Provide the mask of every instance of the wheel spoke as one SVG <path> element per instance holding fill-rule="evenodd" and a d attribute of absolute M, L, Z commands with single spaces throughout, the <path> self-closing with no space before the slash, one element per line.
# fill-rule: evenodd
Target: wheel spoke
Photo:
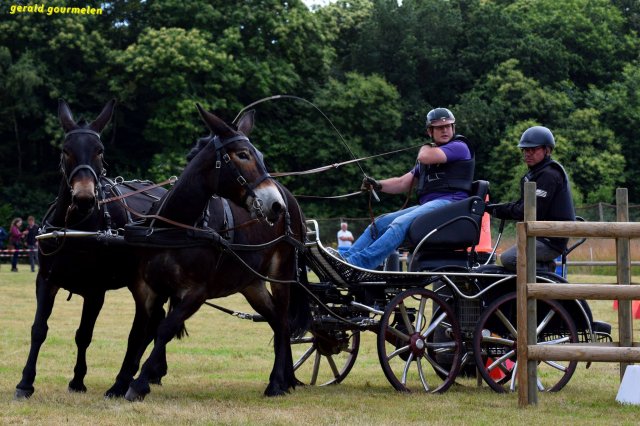
<path fill-rule="evenodd" d="M 418 309 L 416 321 L 416 330 L 419 330 L 418 331 L 422 329 L 422 325 L 425 319 L 425 317 L 424 313 L 426 305 L 427 299 L 423 297 L 420 300 L 420 304 Z"/>
<path fill-rule="evenodd" d="M 401 382 L 402 384 L 406 386 L 407 382 L 407 378 L 410 366 L 414 356 L 413 353 L 410 353 L 408 358 L 405 363 L 402 375 Z"/>
<path fill-rule="evenodd" d="M 551 309 L 540 323 L 536 329 L 536 336 L 538 336 L 546 327 L 554 316 L 555 315 L 555 311 Z"/>
<path fill-rule="evenodd" d="M 425 377 L 424 374 L 421 363 L 421 359 L 419 357 L 417 360 L 417 367 L 419 376 L 423 389 L 427 392 L 431 391 L 430 390 Z"/>
<path fill-rule="evenodd" d="M 489 343 L 498 344 L 509 347 L 513 347 L 515 341 L 511 339 L 502 338 L 500 337 L 491 336 L 487 336 L 482 338 L 482 342 L 485 343 Z"/>
<path fill-rule="evenodd" d="M 438 316 L 438 318 L 433 320 L 429 326 L 421 335 L 425 339 L 433 333 L 436 328 L 440 325 L 442 321 L 446 318 L 447 314 L 445 311 Z"/>
<path fill-rule="evenodd" d="M 509 388 L 511 392 L 514 392 L 515 390 L 517 379 L 517 375 L 518 363 L 517 361 L 514 365 L 514 367 L 512 370 L 512 374 L 511 378 L 509 382 Z"/>
<path fill-rule="evenodd" d="M 518 336 L 517 335 L 517 330 L 512 324 L 510 320 L 503 314 L 502 310 L 498 309 L 495 312 L 495 314 L 501 321 L 512 335 L 514 337 Z"/>
<path fill-rule="evenodd" d="M 295 371 L 303 364 L 307 361 L 307 360 L 313 353 L 316 349 L 315 346 L 311 346 L 300 358 L 294 365 L 294 371 Z"/>
<path fill-rule="evenodd" d="M 332 356 L 327 356 L 327 360 L 330 367 L 333 373 L 334 377 L 335 378 L 339 377 L 339 372 L 335 362 Z"/>
<path fill-rule="evenodd" d="M 560 338 L 546 341 L 537 342 L 538 345 L 552 345 L 561 344 L 565 343 L 570 342 L 570 336 L 565 336 Z"/>
<path fill-rule="evenodd" d="M 499 367 L 503 372 L 508 373 L 510 372 L 509 369 L 504 367 L 504 361 L 508 360 L 509 359 L 516 353 L 513 349 L 512 351 L 510 351 L 504 355 L 497 359 L 487 367 L 486 367 L 489 372 L 490 370 L 490 372 L 497 367 Z"/>
<path fill-rule="evenodd" d="M 426 353 L 424 358 L 425 358 L 434 369 L 438 371 L 442 374 L 446 376 L 448 376 L 450 372 L 444 368 L 434 360 L 427 354 Z"/>
<path fill-rule="evenodd" d="M 415 331 L 413 327 L 413 325 L 409 317 L 406 307 L 404 303 L 400 303 L 398 307 L 399 307 L 401 315 L 403 321 L 408 334 L 410 335 L 414 333 Z"/>
<path fill-rule="evenodd" d="M 388 355 L 387 360 L 390 360 L 399 355 L 406 353 L 410 348 L 408 345 L 400 348 L 399 348 Z"/>
<path fill-rule="evenodd" d="M 563 372 L 567 372 L 567 368 L 565 366 L 554 361 L 543 361 L 543 362 L 551 367 Z"/>
<path fill-rule="evenodd" d="M 312 377 L 310 383 L 311 385 L 315 385 L 317 381 L 320 366 L 322 355 L 318 352 L 316 352 L 316 355 L 314 361 L 312 373 Z"/>
<path fill-rule="evenodd" d="M 386 331 L 392 334 L 398 338 L 403 342 L 408 342 L 410 339 L 409 335 L 406 334 L 394 327 L 389 327 L 385 329 L 387 330 Z"/>

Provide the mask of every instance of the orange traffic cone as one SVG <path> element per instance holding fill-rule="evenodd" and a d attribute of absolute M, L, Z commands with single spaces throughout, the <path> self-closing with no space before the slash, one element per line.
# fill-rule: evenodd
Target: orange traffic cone
<path fill-rule="evenodd" d="M 490 373 L 490 377 L 497 382 L 503 379 L 507 375 L 499 368 L 494 368 Z M 515 363 L 514 363 L 508 359 L 505 360 L 503 365 L 510 371 L 514 369 Z M 487 361 L 485 365 L 487 368 L 495 361 L 491 358 L 487 358 Z"/>
<path fill-rule="evenodd" d="M 490 253 L 492 250 L 492 244 L 490 224 L 490 216 L 488 213 L 484 213 L 482 218 L 480 234 L 480 239 L 476 249 L 477 252 Z M 488 202 L 489 198 L 487 194 L 485 201 Z"/>
<path fill-rule="evenodd" d="M 636 319 L 640 319 L 640 300 L 633 300 L 632 303 L 632 308 L 633 318 Z M 614 310 L 618 310 L 619 305 L 618 300 L 614 300 L 613 303 L 613 308 Z"/>

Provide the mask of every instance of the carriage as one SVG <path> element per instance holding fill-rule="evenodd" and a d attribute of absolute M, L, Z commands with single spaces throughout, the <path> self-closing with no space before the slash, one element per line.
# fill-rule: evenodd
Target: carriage
<path fill-rule="evenodd" d="M 115 382 L 104 396 L 141 400 L 166 373 L 165 344 L 182 334 L 185 320 L 209 299 L 241 292 L 258 313 L 274 330 L 274 365 L 264 395 L 283 395 L 302 381 L 319 385 L 342 382 L 356 363 L 362 331 L 376 332 L 379 361 L 388 380 L 399 391 L 445 392 L 461 375 L 480 377 L 499 393 L 516 389 L 515 275 L 495 265 L 492 252 L 482 265 L 475 247 L 479 240 L 488 182 L 474 182 L 471 197 L 447 205 L 413 221 L 406 244 L 412 249 L 409 271 L 360 269 L 333 256 L 322 243 L 316 220 L 305 222 L 294 195 L 268 175 L 261 156 L 246 137 L 253 126 L 253 112 L 243 115 L 236 128 L 198 106 L 198 111 L 212 134 L 199 140 L 180 179 L 170 191 L 161 190 L 151 198 L 149 191 L 160 186 L 143 182 L 127 189 L 124 181 L 104 179 L 103 148 L 99 134 L 110 119 L 115 102 L 109 102 L 95 121 L 75 123 L 65 102 L 60 102 L 59 115 L 65 134 L 59 194 L 48 213 L 41 253 L 48 266 L 39 270 L 36 286 L 37 310 L 31 336 L 31 349 L 14 397 L 27 399 L 33 394 L 38 352 L 47 335 L 47 323 L 57 292 L 61 287 L 85 297 L 85 306 L 76 338 L 78 356 L 69 390 L 83 393 L 87 350 L 106 291 L 127 285 L 136 301 L 136 311 L 123 364 Z M 587 302 L 542 300 L 538 302 L 538 341 L 543 344 L 558 344 L 611 339 L 609 324 L 594 321 Z M 576 362 L 547 361 L 539 364 L 539 390 L 557 391 L 567 383 L 576 368 Z M 94 279 L 89 286 L 85 279 L 108 259 L 119 267 Z M 541 269 L 537 280 L 544 282 L 564 282 L 563 276 Z M 154 346 L 137 379 L 133 379 L 146 347 L 154 339 Z M 127 196 L 143 193 L 138 206 L 122 200 Z M 163 305 L 168 300 L 172 301 L 166 318 Z M 298 335 L 308 321 L 306 335 Z M 319 279 L 312 281 L 306 267 Z M 73 243 L 74 236 L 86 238 Z"/>
<path fill-rule="evenodd" d="M 318 279 L 312 282 L 306 274 L 303 285 L 313 294 L 313 320 L 308 334 L 292 341 L 298 357 L 294 365 L 300 379 L 317 386 L 342 382 L 354 366 L 359 350 L 361 332 L 372 331 L 377 334 L 378 358 L 385 375 L 394 388 L 400 391 L 445 392 L 460 376 L 476 377 L 479 385 L 483 379 L 495 392 L 515 391 L 517 365 L 516 342 L 516 275 L 493 263 L 495 250 L 484 258 L 474 250 L 479 241 L 488 182 L 475 181 L 472 196 L 420 217 L 411 226 L 405 246 L 412 248 L 407 271 L 400 271 L 389 258 L 383 270 L 367 270 L 352 266 L 337 258 L 322 244 L 318 224 L 313 220 L 307 221 L 306 263 Z M 582 300 L 540 300 L 537 307 L 539 344 L 557 344 L 611 340 L 609 324 L 594 320 L 588 304 Z M 569 381 L 576 368 L 576 361 L 549 361 L 538 364 L 539 391 L 558 391 Z M 564 277 L 539 264 L 537 282 L 566 282 Z M 569 247 L 562 256 L 562 271 L 566 270 L 567 255 L 583 241 Z"/>

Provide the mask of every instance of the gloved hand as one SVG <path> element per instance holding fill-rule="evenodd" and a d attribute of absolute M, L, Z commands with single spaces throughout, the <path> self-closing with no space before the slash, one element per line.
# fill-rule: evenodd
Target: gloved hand
<path fill-rule="evenodd" d="M 495 212 L 496 208 L 497 208 L 503 205 L 504 204 L 486 204 L 485 207 L 485 212 L 491 215 L 493 215 Z"/>
<path fill-rule="evenodd" d="M 360 190 L 363 191 L 368 191 L 371 189 L 375 189 L 373 190 L 380 191 L 382 187 L 382 186 L 378 181 L 373 178 L 366 176 L 363 179 Z"/>

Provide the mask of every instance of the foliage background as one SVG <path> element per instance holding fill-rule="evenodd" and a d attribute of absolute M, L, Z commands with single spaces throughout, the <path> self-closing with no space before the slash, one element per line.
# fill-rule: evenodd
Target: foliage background
<path fill-rule="evenodd" d="M 0 17 L 0 223 L 7 226 L 14 215 L 41 217 L 59 185 L 58 156 L 63 133 L 57 121 L 57 100 L 64 97 L 78 118 L 93 119 L 111 97 L 119 101 L 113 124 L 103 135 L 110 175 L 161 180 L 181 170 L 187 150 L 205 131 L 193 104 L 198 101 L 230 122 L 245 105 L 274 94 L 292 94 L 314 102 L 333 123 L 357 157 L 420 144 L 424 139 L 424 116 L 431 107 L 444 106 L 454 110 L 460 132 L 474 141 L 477 157 L 476 178 L 491 180 L 493 200 L 506 200 L 517 196 L 517 180 L 523 170 L 516 144 L 523 129 L 539 123 L 552 129 L 559 143 L 555 156 L 570 172 L 577 204 L 613 201 L 616 186 L 628 187 L 632 204 L 640 201 L 639 143 L 635 133 L 640 123 L 640 3 L 634 0 L 408 0 L 342 0 L 310 11 L 300 0 L 166 0 L 89 2 L 72 0 L 39 1 L 47 6 L 102 7 L 101 16 L 28 13 L 10 13 L 10 5 L 28 5 L 28 0 L 4 3 Z M 303 170 L 351 158 L 330 123 L 307 103 L 288 99 L 258 104 L 254 143 L 265 153 L 271 171 Z M 356 191 L 363 174 L 353 165 L 322 174 L 284 179 L 295 194 L 336 195 Z M 341 201 L 301 200 L 308 217 L 367 216 L 367 199 L 363 196 Z M 416 150 L 362 163 L 365 172 L 377 178 L 405 173 L 415 161 Z M 384 209 L 398 209 L 401 199 L 383 196 Z"/>

